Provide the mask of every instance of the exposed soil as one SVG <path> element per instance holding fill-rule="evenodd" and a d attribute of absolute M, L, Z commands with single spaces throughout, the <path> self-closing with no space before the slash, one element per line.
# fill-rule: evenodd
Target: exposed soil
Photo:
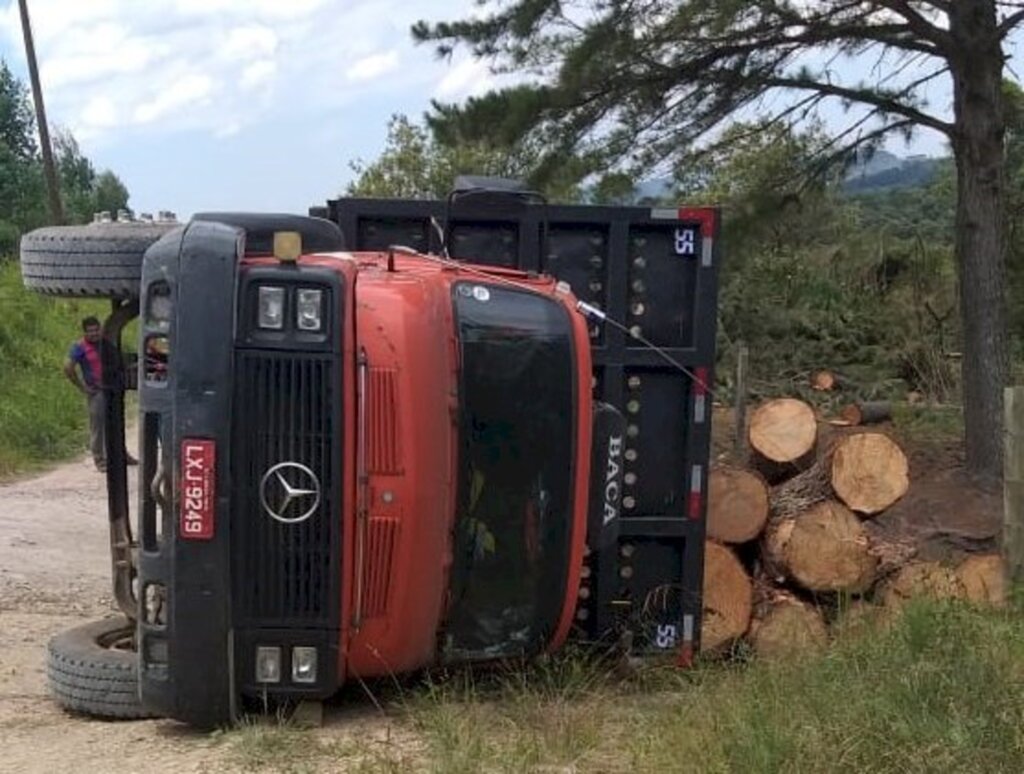
<path fill-rule="evenodd" d="M 236 736 L 198 733 L 172 721 L 106 722 L 65 713 L 50 699 L 46 685 L 45 650 L 48 639 L 60 630 L 117 612 L 111 596 L 104 475 L 97 473 L 90 463 L 83 460 L 54 469 L 44 475 L 0 486 L 0 741 L 0 771 L 22 774 L 96 771 L 189 773 L 280 769 L 276 762 L 256 762 L 244 751 L 245 740 Z M 351 740 L 357 758 L 373 753 L 372 745 L 393 745 L 403 735 L 366 700 L 349 698 L 327 708 L 324 728 L 314 735 L 320 742 L 338 747 Z M 335 771 L 343 767 L 341 758 L 314 756 L 297 767 L 303 771 Z M 129 469 L 134 498 L 136 469 Z"/>
<path fill-rule="evenodd" d="M 45 671 L 46 640 L 62 629 L 116 612 L 111 598 L 104 476 L 84 460 L 55 469 L 37 478 L 0 486 L 0 736 L 4 741 L 0 762 L 1 772 L 165 771 L 196 772 L 223 770 L 223 752 L 212 748 L 207 736 L 189 737 L 178 725 L 162 721 L 110 723 L 67 715 L 48 696 Z"/>

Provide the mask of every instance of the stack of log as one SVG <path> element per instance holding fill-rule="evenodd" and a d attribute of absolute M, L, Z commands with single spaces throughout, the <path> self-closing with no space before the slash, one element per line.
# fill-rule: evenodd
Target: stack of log
<path fill-rule="evenodd" d="M 910 596 L 962 597 L 999 603 L 1005 595 L 1000 557 L 973 556 L 954 570 L 931 563 L 912 561 L 916 552 L 912 542 L 886 536 L 870 522 L 905 495 L 909 486 L 908 461 L 898 443 L 879 431 L 836 432 L 828 444 L 819 443 L 818 420 L 811 406 L 799 400 L 785 398 L 765 402 L 751 414 L 748 433 L 750 453 L 749 466 L 713 468 L 709 482 L 702 650 L 719 653 L 745 637 L 757 652 L 768 656 L 826 643 L 840 607 L 857 610 L 869 600 L 894 608 Z"/>

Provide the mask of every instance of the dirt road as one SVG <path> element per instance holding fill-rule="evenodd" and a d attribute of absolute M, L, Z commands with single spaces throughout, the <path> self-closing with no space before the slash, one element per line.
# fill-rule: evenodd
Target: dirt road
<path fill-rule="evenodd" d="M 171 721 L 107 722 L 66 714 L 48 697 L 44 654 L 48 639 L 60 630 L 116 612 L 111 593 L 106 510 L 105 478 L 84 458 L 39 476 L 0 486 L 0 773 L 36 774 L 108 772 L 174 772 L 178 774 L 251 770 L 338 771 L 357 761 L 366 771 L 366 756 L 393 758 L 392 748 L 404 734 L 361 702 L 328 706 L 325 727 L 296 741 L 253 737 L 279 730 L 250 729 L 226 734 L 197 733 Z M 136 468 L 129 471 L 134 505 Z M 302 761 L 295 761 L 294 752 L 303 752 Z"/>
<path fill-rule="evenodd" d="M 131 723 L 106 723 L 67 715 L 48 698 L 45 671 L 45 644 L 51 635 L 64 628 L 113 613 L 107 540 L 104 477 L 83 459 L 35 478 L 0 486 L 0 741 L 0 772 L 164 771 L 196 772 L 225 770 L 231 764 L 208 736 L 191 734 L 166 721 Z"/>

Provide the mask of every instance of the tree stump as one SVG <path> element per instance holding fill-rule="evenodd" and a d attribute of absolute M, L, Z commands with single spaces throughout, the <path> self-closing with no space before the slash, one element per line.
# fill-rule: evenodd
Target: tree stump
<path fill-rule="evenodd" d="M 817 504 L 794 518 L 784 519 L 770 526 L 767 532 L 764 547 L 767 569 L 777 578 L 790 578 L 808 591 L 862 593 L 868 590 L 874 581 L 878 562 L 872 551 L 867 532 L 855 515 L 843 505 L 834 501 L 826 501 Z"/>
<path fill-rule="evenodd" d="M 759 657 L 775 659 L 798 655 L 807 651 L 824 647 L 828 640 L 827 629 L 820 611 L 788 595 L 772 605 L 766 615 L 752 624 L 750 641 Z"/>
<path fill-rule="evenodd" d="M 720 467 L 712 470 L 709 483 L 706 530 L 708 538 L 730 544 L 744 543 L 754 539 L 761 533 L 767 520 L 769 511 L 768 487 L 763 478 L 757 473 L 734 468 Z"/>
<path fill-rule="evenodd" d="M 752 607 L 752 587 L 750 579 L 742 565 L 730 549 L 717 543 L 709 541 L 705 546 L 703 592 L 703 615 L 701 651 L 712 652 L 721 650 L 746 633 L 750 622 Z"/>
<path fill-rule="evenodd" d="M 906 494 L 909 487 L 908 464 L 905 455 L 897 444 L 885 435 L 878 433 L 861 433 L 847 436 L 836 443 L 831 456 L 830 482 L 835 493 L 849 508 L 866 515 L 874 515 L 886 509 Z"/>
<path fill-rule="evenodd" d="M 797 399 L 783 398 L 769 401 L 760 405 L 752 414 L 749 425 L 749 439 L 752 455 L 752 463 L 771 483 L 781 481 L 807 468 L 813 463 L 817 437 L 817 421 L 812 408 L 806 403 Z"/>

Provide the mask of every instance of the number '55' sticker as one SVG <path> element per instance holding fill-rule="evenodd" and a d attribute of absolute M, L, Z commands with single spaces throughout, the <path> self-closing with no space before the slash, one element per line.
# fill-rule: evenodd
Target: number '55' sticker
<path fill-rule="evenodd" d="M 676 228 L 674 236 L 674 247 L 676 255 L 683 256 L 696 256 L 695 241 L 696 236 L 694 228 Z"/>

